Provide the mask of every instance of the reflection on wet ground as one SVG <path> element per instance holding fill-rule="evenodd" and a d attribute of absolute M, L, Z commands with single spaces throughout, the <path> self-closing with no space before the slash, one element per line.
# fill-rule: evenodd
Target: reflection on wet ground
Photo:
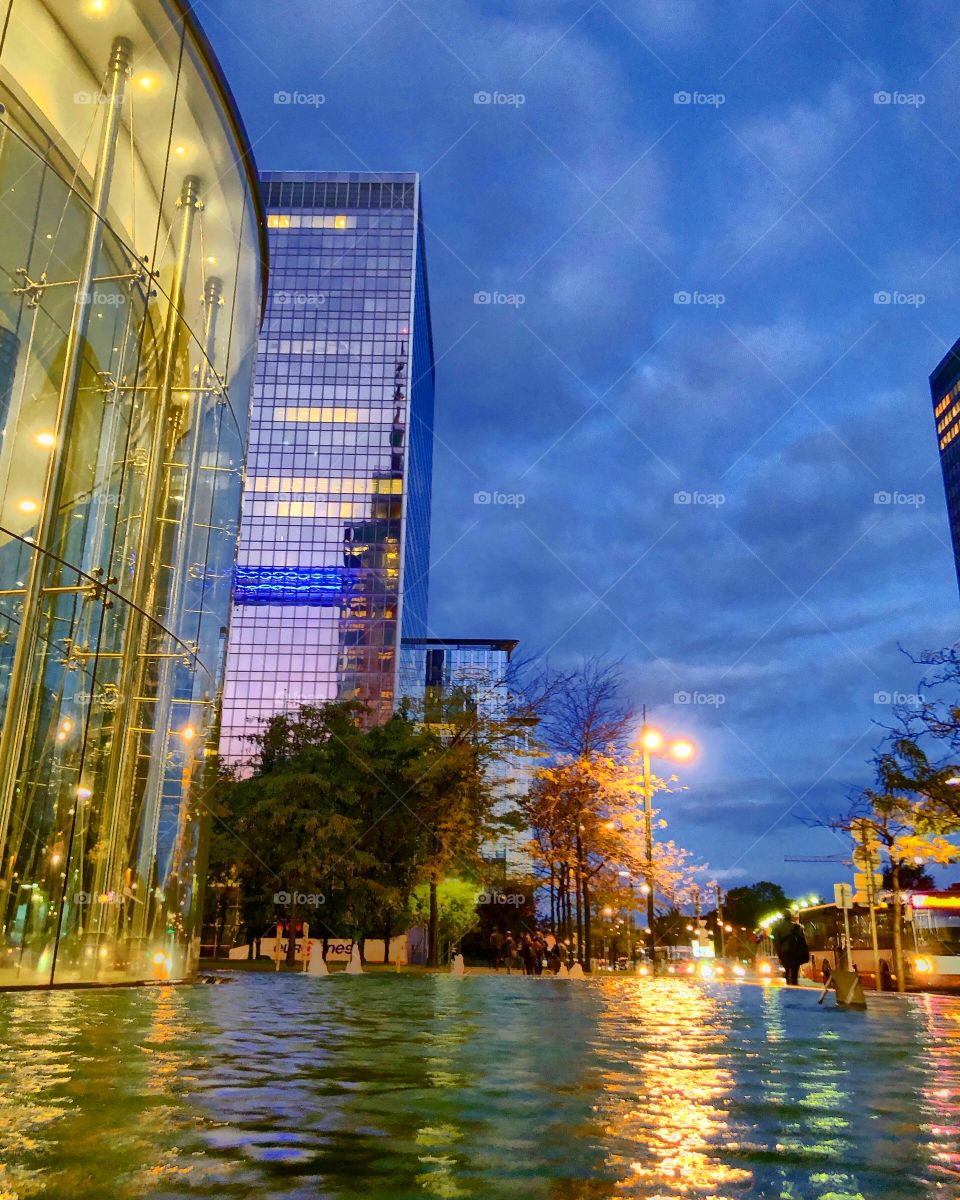
<path fill-rule="evenodd" d="M 891 1200 L 960 1194 L 960 1000 L 941 997 L 877 998 L 866 1015 L 817 1005 L 814 991 L 620 977 L 576 982 L 542 978 L 381 975 L 319 977 L 241 975 L 227 986 L 3 995 L 0 999 L 0 1200 L 17 1197 L 402 1197 L 555 1198 L 775 1197 L 779 1200 Z"/>

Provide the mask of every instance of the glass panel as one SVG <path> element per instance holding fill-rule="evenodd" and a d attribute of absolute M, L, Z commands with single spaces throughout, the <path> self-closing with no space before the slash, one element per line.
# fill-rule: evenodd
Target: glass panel
<path fill-rule="evenodd" d="M 0 563 L 0 985 L 184 977 L 197 957 L 208 770 L 216 740 L 261 275 L 256 204 L 239 164 L 242 154 L 206 65 L 160 0 L 110 3 L 100 14 L 82 5 L 53 21 L 41 0 L 17 0 L 3 52 L 5 112 L 0 125 Z M 45 31 L 43 77 L 38 71 L 37 31 Z M 90 78 L 90 62 L 101 63 L 106 83 Z M 173 123 L 174 140 L 155 136 Z M 122 101 L 102 103 L 112 87 Z"/>

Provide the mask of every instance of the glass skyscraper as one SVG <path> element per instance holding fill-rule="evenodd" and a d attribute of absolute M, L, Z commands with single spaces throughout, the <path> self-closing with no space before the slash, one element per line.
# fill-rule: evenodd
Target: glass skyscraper
<path fill-rule="evenodd" d="M 958 340 L 929 377 L 947 505 L 955 569 L 960 584 L 960 340 Z"/>
<path fill-rule="evenodd" d="M 371 723 L 388 718 L 396 701 L 400 635 L 422 636 L 426 626 L 433 432 L 434 364 L 418 177 L 414 174 L 268 173 L 263 175 L 272 274 L 259 349 L 233 614 L 229 637 L 221 752 L 229 762 L 250 756 L 248 737 L 272 714 L 307 703 L 357 699 L 367 707 Z"/>
<path fill-rule="evenodd" d="M 411 701 L 413 712 L 429 724 L 444 725 L 445 719 L 444 699 L 463 699 L 481 718 L 495 721 L 507 712 L 510 704 L 510 663 L 518 641 L 507 639 L 404 637 L 401 648 L 398 695 Z M 502 817 L 514 811 L 517 802 L 528 790 L 532 763 L 529 737 L 517 738 L 505 750 L 496 768 L 494 781 L 499 797 L 493 816 Z M 517 879 L 532 872 L 532 861 L 527 845 L 532 835 L 526 831 L 505 828 L 496 839 L 487 842 L 480 848 L 484 858 L 501 869 L 506 877 Z"/>

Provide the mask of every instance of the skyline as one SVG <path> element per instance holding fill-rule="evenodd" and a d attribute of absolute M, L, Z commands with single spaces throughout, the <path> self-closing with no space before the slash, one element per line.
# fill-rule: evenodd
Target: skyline
<path fill-rule="evenodd" d="M 267 3 L 238 11 L 218 0 L 197 10 L 232 83 L 261 169 L 421 171 L 438 365 L 430 635 L 514 636 L 558 666 L 580 653 L 620 653 L 654 721 L 698 740 L 703 752 L 666 808 L 673 836 L 709 861 L 727 887 L 768 876 L 797 891 L 826 890 L 834 871 L 782 862 L 783 852 L 833 854 L 841 844 L 798 820 L 842 808 L 849 787 L 864 784 L 888 708 L 878 696 L 914 693 L 919 673 L 896 648 L 921 652 L 953 641 L 957 599 L 927 377 L 959 333 L 949 190 L 960 169 L 950 46 L 939 41 L 943 3 L 877 20 L 875 4 L 827 14 L 801 0 L 777 10 L 747 3 L 734 29 L 703 5 L 562 4 L 509 21 L 507 5 L 331 5 L 321 25 L 312 5 Z M 574 483 L 591 508 L 567 510 Z M 524 502 L 476 504 L 476 492 Z M 884 183 L 865 196 L 857 187 L 862 177 Z M 674 702 L 695 692 L 717 703 Z"/>

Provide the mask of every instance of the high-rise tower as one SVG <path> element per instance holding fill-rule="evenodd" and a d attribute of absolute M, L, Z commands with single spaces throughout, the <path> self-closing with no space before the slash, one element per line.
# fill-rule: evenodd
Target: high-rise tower
<path fill-rule="evenodd" d="M 364 175 L 272 172 L 263 175 L 272 271 L 258 358 L 234 608 L 229 639 L 221 750 L 230 761 L 247 757 L 251 748 L 245 740 L 271 714 L 303 704 L 355 698 L 366 705 L 373 723 L 389 716 L 395 701 L 400 635 L 422 636 L 426 630 L 431 487 L 434 366 L 418 177 L 414 174 Z"/>

